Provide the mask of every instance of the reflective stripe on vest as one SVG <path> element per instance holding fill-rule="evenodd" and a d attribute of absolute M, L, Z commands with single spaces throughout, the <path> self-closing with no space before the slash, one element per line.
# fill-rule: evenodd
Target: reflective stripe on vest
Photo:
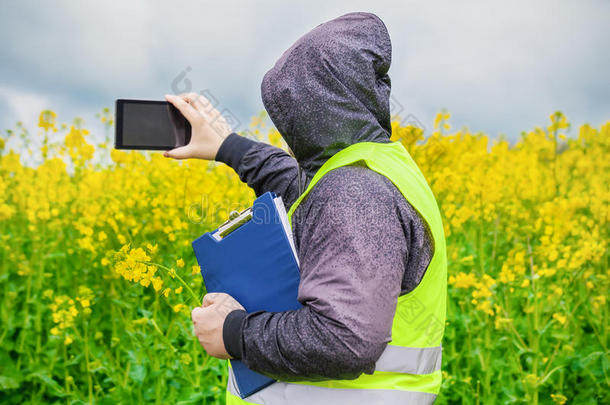
<path fill-rule="evenodd" d="M 442 346 L 426 348 L 414 348 L 390 345 L 387 345 L 385 350 L 377 361 L 375 370 L 380 371 L 404 373 L 419 375 L 428 374 L 432 373 L 441 369 L 442 355 Z"/>
<path fill-rule="evenodd" d="M 276 405 L 314 405 L 373 404 L 385 405 L 390 404 L 420 404 L 424 405 L 433 404 L 436 398 L 435 394 L 422 392 L 406 391 L 395 389 L 367 389 L 333 388 L 302 384 L 290 383 L 278 381 L 255 393 L 242 400 L 239 395 L 232 370 L 230 367 L 227 388 L 226 405 L 241 404 Z"/>
<path fill-rule="evenodd" d="M 312 387 L 308 385 L 281 382 L 277 382 L 262 390 L 246 398 L 248 403 L 265 404 L 274 404 L 311 403 L 310 395 L 315 395 L 317 399 L 315 403 L 326 400 L 330 403 L 338 403 L 362 392 L 362 389 L 339 389 L 342 391 L 334 391 L 338 388 L 318 387 Z M 442 347 L 428 348 L 411 348 L 388 345 L 376 363 L 375 371 L 414 374 L 431 374 L 441 369 Z M 422 393 L 407 391 L 375 389 L 364 395 L 372 401 L 383 399 L 401 401 L 401 403 L 432 403 L 436 395 L 429 393 Z M 227 389 L 229 393 L 239 397 L 239 391 L 232 368 L 229 366 Z M 306 398 L 300 402 L 299 398 Z"/>
<path fill-rule="evenodd" d="M 338 380 L 286 382 L 278 381 L 244 399 L 240 398 L 229 361 L 229 377 L 227 389 L 227 404 L 308 404 L 379 403 L 428 404 L 433 403 L 441 385 L 441 362 L 442 354 L 441 343 L 445 325 L 446 305 L 446 278 L 447 266 L 445 238 L 439 209 L 433 194 L 423 175 L 401 142 L 384 143 L 362 142 L 350 146 L 338 152 L 325 162 L 315 175 L 304 192 L 291 207 L 288 213 L 289 222 L 292 227 L 292 216 L 297 207 L 324 174 L 336 168 L 362 161 L 372 170 L 388 178 L 398 189 L 415 210 L 420 214 L 428 226 L 433 237 L 434 253 L 422 279 L 414 290 L 398 298 L 392 326 L 392 339 L 378 360 L 373 374 L 362 374 L 354 380 Z"/>

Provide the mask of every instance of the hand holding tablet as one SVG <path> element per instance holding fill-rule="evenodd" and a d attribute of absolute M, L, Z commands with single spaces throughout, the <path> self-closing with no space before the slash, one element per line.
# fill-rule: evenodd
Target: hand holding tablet
<path fill-rule="evenodd" d="M 211 104 L 206 98 L 195 93 L 189 93 L 180 96 L 166 95 L 166 101 L 130 100 L 120 99 L 116 101 L 116 118 L 115 149 L 126 149 L 165 150 L 164 156 L 178 159 L 197 158 L 209 160 L 213 160 L 224 139 L 233 131 L 224 118 Z"/>

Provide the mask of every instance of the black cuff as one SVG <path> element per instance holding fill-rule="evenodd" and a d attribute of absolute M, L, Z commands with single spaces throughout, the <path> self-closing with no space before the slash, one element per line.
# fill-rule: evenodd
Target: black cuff
<path fill-rule="evenodd" d="M 257 143 L 257 142 L 239 135 L 237 133 L 233 132 L 224 140 L 216 154 L 214 160 L 224 163 L 235 169 L 243 156 L 251 146 Z"/>
<path fill-rule="evenodd" d="M 223 340 L 226 351 L 231 356 L 236 359 L 241 359 L 242 355 L 241 345 L 242 347 L 242 324 L 247 314 L 246 310 L 239 309 L 235 309 L 228 314 L 223 323 Z"/>

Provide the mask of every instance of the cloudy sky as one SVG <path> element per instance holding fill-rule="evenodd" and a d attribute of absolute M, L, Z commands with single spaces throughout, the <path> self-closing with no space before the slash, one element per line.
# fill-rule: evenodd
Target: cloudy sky
<path fill-rule="evenodd" d="M 115 98 L 162 99 L 163 94 L 188 89 L 205 92 L 217 99 L 219 109 L 229 111 L 236 117 L 236 131 L 246 128 L 252 117 L 264 109 L 259 95 L 262 76 L 297 38 L 320 23 L 351 11 L 372 11 L 382 18 L 390 31 L 394 55 L 390 71 L 393 99 L 402 107 L 401 116 L 414 115 L 427 129 L 431 128 L 435 113 L 444 108 L 452 113 L 452 126 L 516 138 L 521 131 L 548 124 L 548 115 L 560 108 L 574 125 L 587 122 L 596 125 L 610 119 L 610 57 L 608 50 L 610 2 L 606 1 L 389 1 L 215 1 L 18 1 L 0 0 L 0 129 L 12 128 L 19 119 L 34 130 L 40 110 L 50 108 L 58 113 L 60 122 L 71 122 L 76 115 L 83 118 L 88 126 L 101 133 L 94 114 L 104 107 L 113 107 Z"/>

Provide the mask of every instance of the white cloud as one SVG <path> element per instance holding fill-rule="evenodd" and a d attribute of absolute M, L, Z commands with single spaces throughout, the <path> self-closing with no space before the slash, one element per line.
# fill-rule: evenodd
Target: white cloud
<path fill-rule="evenodd" d="M 0 6 L 0 34 L 4 39 L 1 44 L 0 85 L 14 92 L 0 106 L 0 127 L 11 127 L 16 120 L 17 108 L 36 110 L 36 102 L 13 101 L 15 92 L 34 95 L 59 112 L 65 122 L 78 115 L 92 122 L 94 112 L 106 106 L 112 107 L 115 98 L 160 98 L 171 89 L 172 80 L 188 65 L 193 90 L 210 89 L 222 105 L 235 113 L 244 125 L 263 108 L 260 98 L 260 81 L 264 73 L 298 37 L 320 23 L 350 11 L 373 11 L 385 21 L 393 41 L 393 60 L 390 72 L 394 96 L 429 128 L 435 113 L 445 106 L 452 112 L 454 126 L 468 125 L 472 130 L 482 130 L 494 135 L 503 132 L 514 138 L 523 130 L 546 124 L 548 113 L 561 108 L 574 123 L 589 122 L 596 125 L 610 118 L 609 83 L 610 57 L 605 50 L 610 29 L 605 19 L 610 9 L 609 3 L 601 1 L 517 1 L 507 2 L 463 1 L 389 2 L 352 1 L 332 2 L 317 0 L 295 3 L 268 1 L 204 2 L 200 1 L 168 2 L 139 0 L 82 2 L 59 1 L 46 8 L 33 1 L 3 2 Z"/>
<path fill-rule="evenodd" d="M 22 121 L 24 124 L 36 122 L 41 111 L 48 108 L 48 99 L 43 95 L 25 90 L 6 87 L 0 85 L 0 104 L 6 109 L 5 113 L 15 121 Z"/>

